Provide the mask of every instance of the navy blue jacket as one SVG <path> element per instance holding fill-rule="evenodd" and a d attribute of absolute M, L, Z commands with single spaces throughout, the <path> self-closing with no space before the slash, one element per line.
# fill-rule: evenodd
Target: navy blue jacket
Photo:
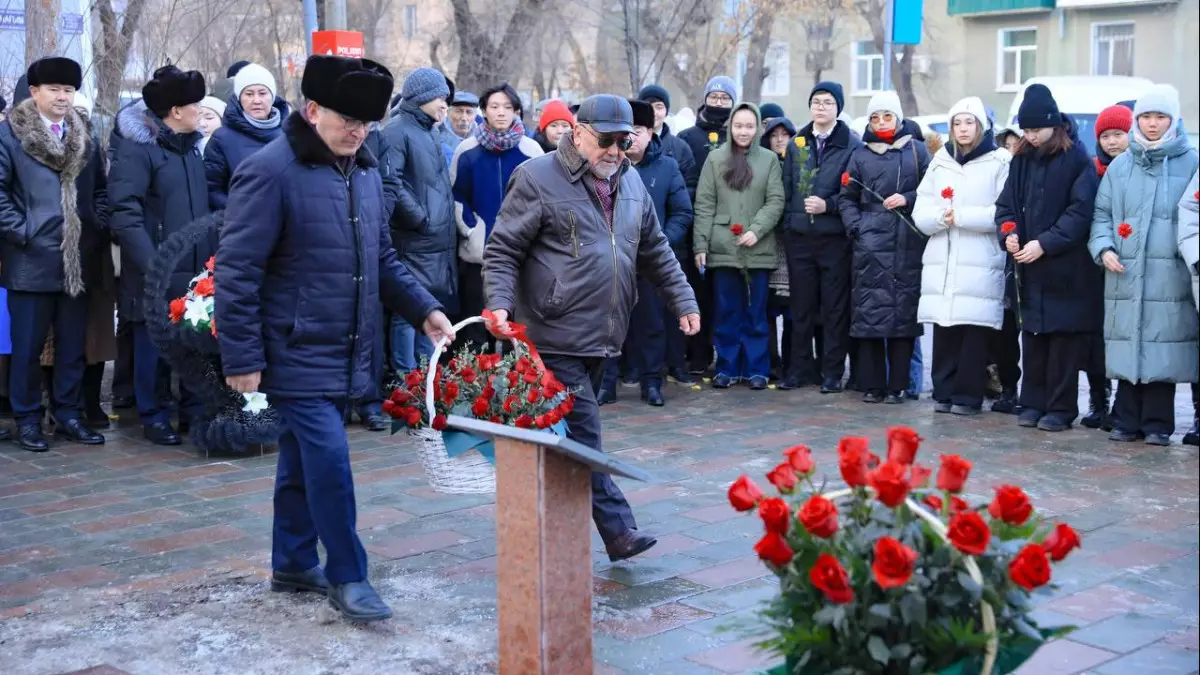
<path fill-rule="evenodd" d="M 262 372 L 262 392 L 281 398 L 360 398 L 373 388 L 372 360 L 374 343 L 384 337 L 377 309 L 381 300 L 415 326 L 421 326 L 426 317 L 441 306 L 403 266 L 391 244 L 381 181 L 372 153 L 361 147 L 352 162 L 336 159 L 309 124 L 296 112 L 285 121 L 284 134 L 245 161 L 234 174 L 217 256 L 216 320 L 224 374 L 233 375 Z"/>
<path fill-rule="evenodd" d="M 222 126 L 212 134 L 204 149 L 204 162 L 211 209 L 215 211 L 225 208 L 231 178 L 237 167 L 249 156 L 280 135 L 282 128 L 262 129 L 253 126 L 246 118 L 239 101 L 234 96 L 228 103 L 223 117 Z M 288 105 L 281 99 L 277 98 L 273 107 L 282 120 L 288 113 Z"/>
<path fill-rule="evenodd" d="M 689 201 L 693 198 L 699 178 L 699 170 L 696 165 L 696 159 L 690 146 L 678 136 L 672 133 L 668 125 L 664 123 L 661 131 L 658 135 L 662 143 L 662 154 L 675 160 L 684 178 L 689 194 Z"/>
<path fill-rule="evenodd" d="M 1073 141 L 1072 146 L 1065 152 L 1048 155 L 1031 148 L 1013 157 L 1006 183 L 996 203 L 995 218 L 1002 248 L 1006 235 L 999 231 L 1004 222 L 1015 221 L 1021 246 L 1036 238 L 1045 254 L 1031 264 L 1008 263 L 1017 266 L 1017 303 L 1011 303 L 1018 310 L 1023 330 L 1034 333 L 1090 332 L 1103 329 L 1103 313 L 1096 313 L 1096 294 L 1103 294 L 1103 285 L 1097 285 L 1093 260 L 1088 250 L 1095 197 L 1099 187 L 1099 179 L 1085 145 L 1079 140 L 1075 123 L 1064 115 L 1064 122 Z"/>
<path fill-rule="evenodd" d="M 641 161 L 634 166 L 652 199 L 659 223 L 677 257 L 685 256 L 689 249 L 694 215 L 692 205 L 681 170 L 675 159 L 665 155 L 662 141 L 655 135 L 649 144 Z"/>

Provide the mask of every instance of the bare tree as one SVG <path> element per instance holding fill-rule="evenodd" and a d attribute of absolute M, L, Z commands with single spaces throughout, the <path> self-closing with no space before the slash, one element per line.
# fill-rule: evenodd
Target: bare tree
<path fill-rule="evenodd" d="M 97 96 L 95 102 L 97 112 L 109 116 L 115 115 L 117 110 L 134 36 L 137 30 L 146 6 L 146 0 L 127 0 L 124 13 L 115 13 L 112 0 L 92 0 L 94 10 L 99 16 L 101 29 L 93 42 L 93 61 L 97 77 Z"/>
<path fill-rule="evenodd" d="M 643 25 L 650 42 L 658 44 L 655 57 L 651 62 L 660 72 L 667 74 L 687 92 L 689 100 L 700 99 L 705 83 L 713 76 L 728 70 L 730 61 L 745 43 L 753 17 L 753 12 L 743 12 L 719 19 L 715 16 L 718 3 L 707 0 L 685 0 L 677 3 L 665 2 L 658 8 L 643 13 Z"/>
<path fill-rule="evenodd" d="M 515 6 L 507 22 L 502 22 L 497 15 L 498 8 L 490 3 L 479 11 L 483 21 L 472 10 L 470 0 L 450 0 L 458 46 L 458 63 L 455 81 L 457 86 L 465 90 L 479 90 L 498 81 L 515 80 L 519 72 L 519 66 L 533 38 L 545 38 L 541 22 L 548 0 L 514 0 Z M 440 40 L 431 43 L 431 58 L 436 56 Z M 502 25 L 503 29 L 497 32 L 489 28 Z"/>
<path fill-rule="evenodd" d="M 805 6 L 798 14 L 798 21 L 805 34 L 805 68 L 812 76 L 814 86 L 822 80 L 824 72 L 834 68 L 836 55 L 838 47 L 834 42 L 837 20 L 847 8 L 848 0 L 805 0 Z"/>
<path fill-rule="evenodd" d="M 916 56 L 916 45 L 898 45 L 899 49 L 899 59 L 894 59 L 891 68 L 891 84 L 897 93 L 906 116 L 914 116 L 919 114 L 919 107 L 913 88 L 913 69 Z M 886 5 L 884 0 L 854 0 L 854 9 L 867 23 L 870 28 L 876 48 L 883 52 L 886 27 L 884 13 Z"/>
<path fill-rule="evenodd" d="M 61 0 L 24 0 L 25 36 L 25 51 L 26 63 L 31 63 L 40 58 L 57 52 L 57 37 L 56 24 L 61 11 Z"/>
<path fill-rule="evenodd" d="M 368 57 L 377 58 L 386 51 L 386 45 L 382 45 L 379 36 L 380 23 L 392 3 L 388 0 L 355 0 L 347 3 L 348 25 L 363 33 L 365 53 Z"/>
<path fill-rule="evenodd" d="M 787 4 L 776 0 L 760 0 L 748 4 L 747 10 L 751 15 L 747 20 L 750 27 L 746 52 L 746 68 L 743 78 L 741 98 L 750 101 L 761 101 L 762 88 L 765 78 L 771 74 L 766 61 L 777 16 L 790 10 Z"/>

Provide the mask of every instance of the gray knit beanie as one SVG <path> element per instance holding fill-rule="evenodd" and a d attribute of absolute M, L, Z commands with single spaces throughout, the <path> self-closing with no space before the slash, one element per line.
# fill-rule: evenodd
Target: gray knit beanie
<path fill-rule="evenodd" d="M 409 74 L 403 83 L 402 96 L 404 102 L 419 106 L 439 98 L 448 98 L 450 94 L 450 89 L 445 76 L 437 70 L 432 68 L 418 68 Z"/>

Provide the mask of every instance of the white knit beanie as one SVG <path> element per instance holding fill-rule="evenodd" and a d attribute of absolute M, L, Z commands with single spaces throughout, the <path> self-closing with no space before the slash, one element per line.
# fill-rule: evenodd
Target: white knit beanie
<path fill-rule="evenodd" d="M 1171 117 L 1173 121 L 1180 118 L 1180 98 L 1178 90 L 1168 84 L 1157 84 L 1149 88 L 1138 97 L 1135 103 L 1134 112 L 1135 119 L 1142 114 L 1153 112 L 1164 114 Z"/>
<path fill-rule="evenodd" d="M 897 118 L 897 122 L 902 121 L 904 118 L 900 100 L 896 91 L 887 90 L 876 93 L 870 99 L 865 112 L 865 116 L 869 118 L 872 114 L 885 111 L 890 112 Z"/>
<path fill-rule="evenodd" d="M 248 87 L 258 85 L 266 87 L 274 99 L 277 92 L 275 78 L 267 68 L 252 62 L 238 71 L 234 78 L 233 96 L 240 98 L 242 92 Z"/>
<path fill-rule="evenodd" d="M 954 118 L 960 114 L 970 114 L 975 117 L 980 129 L 985 130 L 988 128 L 989 124 L 986 106 L 980 98 L 972 96 L 961 99 L 950 108 L 948 117 L 952 129 Z"/>
<path fill-rule="evenodd" d="M 227 104 L 214 96 L 208 95 L 199 102 L 199 106 L 213 110 L 219 118 L 223 118 Z"/>

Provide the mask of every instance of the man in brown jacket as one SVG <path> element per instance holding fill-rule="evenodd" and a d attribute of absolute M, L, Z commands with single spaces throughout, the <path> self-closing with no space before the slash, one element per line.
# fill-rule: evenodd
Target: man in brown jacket
<path fill-rule="evenodd" d="M 653 201 L 624 154 L 632 143 L 633 115 L 629 101 L 613 95 L 595 95 L 582 102 L 577 114 L 577 127 L 561 139 L 558 150 L 526 162 L 516 169 L 484 254 L 487 305 L 503 323 L 510 315 L 527 325 L 529 337 L 560 381 L 578 391 L 575 407 L 567 417 L 569 438 L 601 451 L 601 426 L 596 394 L 605 359 L 619 355 L 636 299 L 637 278 L 640 274 L 660 290 L 686 335 L 697 333 L 701 322 L 695 297 L 658 222 Z M 655 538 L 639 532 L 628 502 L 608 474 L 592 473 L 593 518 L 612 561 L 628 559 L 655 545 Z"/>

